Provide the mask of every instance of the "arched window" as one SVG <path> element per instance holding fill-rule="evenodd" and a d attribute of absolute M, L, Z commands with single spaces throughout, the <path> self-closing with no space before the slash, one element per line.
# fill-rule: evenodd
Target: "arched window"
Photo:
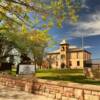
<path fill-rule="evenodd" d="M 62 60 L 65 59 L 65 55 L 61 55 L 61 58 Z"/>
<path fill-rule="evenodd" d="M 77 66 L 80 66 L 80 61 L 77 61 Z"/>
<path fill-rule="evenodd" d="M 64 51 L 66 49 L 63 47 L 62 46 L 61 51 Z"/>
<path fill-rule="evenodd" d="M 65 68 L 65 63 L 61 63 L 61 67 L 62 69 Z"/>

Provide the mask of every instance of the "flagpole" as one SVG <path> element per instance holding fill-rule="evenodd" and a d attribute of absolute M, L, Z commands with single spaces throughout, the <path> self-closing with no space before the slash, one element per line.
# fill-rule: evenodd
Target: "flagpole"
<path fill-rule="evenodd" d="M 84 75 L 86 75 L 86 71 L 84 61 L 84 36 L 82 32 L 81 39 L 81 41 L 82 45 L 81 43 L 82 48 L 81 46 L 82 50 L 82 54 L 83 58 L 82 57 L 83 61 L 83 71 Z"/>
<path fill-rule="evenodd" d="M 84 50 L 84 37 L 82 32 L 82 50 Z"/>

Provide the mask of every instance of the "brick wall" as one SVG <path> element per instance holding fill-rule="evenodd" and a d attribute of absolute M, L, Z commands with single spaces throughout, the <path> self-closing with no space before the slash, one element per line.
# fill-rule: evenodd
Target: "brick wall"
<path fill-rule="evenodd" d="M 14 78 L 10 76 L 6 76 L 2 75 L 4 76 L 0 76 L 0 84 L 7 86 L 16 88 L 17 89 L 21 89 L 21 90 L 29 92 L 34 93 L 41 95 L 47 96 L 48 98 L 52 98 L 52 100 L 100 100 L 100 86 L 90 85 L 84 85 L 76 83 L 70 83 L 62 82 L 58 81 L 60 82 L 51 81 L 43 80 L 40 79 L 33 81 L 34 80 Z"/>

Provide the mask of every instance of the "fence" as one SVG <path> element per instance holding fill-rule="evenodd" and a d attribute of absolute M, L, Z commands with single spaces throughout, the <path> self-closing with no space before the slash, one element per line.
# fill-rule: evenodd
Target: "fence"
<path fill-rule="evenodd" d="M 96 59 L 92 59 L 84 63 L 86 64 L 83 66 L 88 67 L 92 68 L 92 72 L 94 77 L 98 79 L 100 79 L 100 58 Z"/>

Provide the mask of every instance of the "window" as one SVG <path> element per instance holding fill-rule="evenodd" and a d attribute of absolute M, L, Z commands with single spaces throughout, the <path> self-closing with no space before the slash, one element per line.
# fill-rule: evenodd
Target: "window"
<path fill-rule="evenodd" d="M 56 60 L 58 60 L 58 55 L 56 55 Z"/>
<path fill-rule="evenodd" d="M 65 55 L 61 55 L 61 59 L 64 60 L 65 59 Z"/>
<path fill-rule="evenodd" d="M 51 54 L 49 57 L 48 55 L 48 58 L 52 58 Z"/>
<path fill-rule="evenodd" d="M 80 66 L 80 62 L 78 60 L 77 62 L 77 66 Z"/>
<path fill-rule="evenodd" d="M 64 51 L 65 48 L 63 47 L 62 46 L 61 51 Z"/>
<path fill-rule="evenodd" d="M 61 63 L 61 67 L 62 69 L 65 68 L 65 63 Z"/>
<path fill-rule="evenodd" d="M 70 60 L 69 62 L 69 66 L 72 66 L 72 62 Z"/>
<path fill-rule="evenodd" d="M 58 62 L 56 62 L 56 66 L 58 66 Z"/>

